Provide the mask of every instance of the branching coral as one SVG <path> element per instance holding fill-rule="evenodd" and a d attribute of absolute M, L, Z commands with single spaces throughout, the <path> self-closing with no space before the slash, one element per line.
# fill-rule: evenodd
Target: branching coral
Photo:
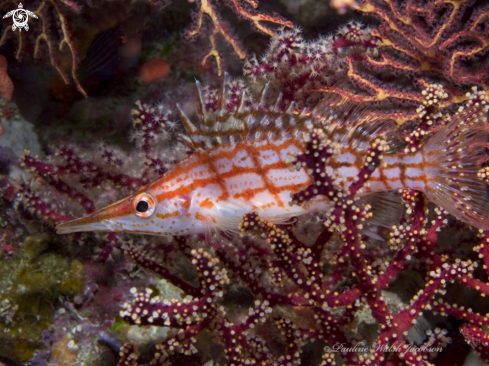
<path fill-rule="evenodd" d="M 34 40 L 34 50 L 33 55 L 35 59 L 41 59 L 42 43 L 46 44 L 50 63 L 67 85 L 72 80 L 81 94 L 87 96 L 86 92 L 80 82 L 77 75 L 78 59 L 76 50 L 70 32 L 67 20 L 67 13 L 80 13 L 80 6 L 71 0 L 42 0 L 37 8 L 32 10 L 39 18 L 33 22 L 32 29 L 35 33 Z M 215 5 L 209 0 L 198 0 L 198 9 L 194 15 L 194 24 L 184 34 L 187 39 L 193 39 L 199 37 L 208 37 L 210 44 L 210 48 L 201 60 L 202 67 L 207 67 L 209 58 L 214 58 L 216 62 L 218 76 L 223 74 L 223 57 L 218 48 L 218 36 L 221 35 L 226 43 L 230 45 L 235 55 L 242 59 L 246 58 L 246 52 L 237 36 L 231 31 L 230 27 L 222 18 Z M 267 22 L 289 27 L 293 26 L 291 21 L 287 21 L 277 15 L 263 14 L 257 11 L 258 1 L 233 0 L 229 2 L 225 2 L 239 18 L 249 20 L 257 30 L 271 36 L 275 32 L 270 28 L 262 24 Z M 17 31 L 13 31 L 11 27 L 5 27 L 0 39 L 0 46 L 4 45 L 8 38 L 17 38 L 16 59 L 20 60 L 29 39 L 28 34 Z M 65 47 L 71 55 L 71 67 L 68 73 L 58 61 L 59 54 Z M 12 10 L 8 8 L 17 6 L 16 1 L 2 3 L 2 9 Z M 166 6 L 170 1 L 148 1 L 156 7 Z M 51 28 L 53 23 L 59 25 L 58 34 L 54 36 Z M 210 25 L 206 27 L 206 19 L 210 20 Z"/>
<path fill-rule="evenodd" d="M 415 1 L 397 2 L 389 0 L 365 0 L 359 9 L 364 12 L 374 14 L 381 20 L 383 26 L 374 31 L 372 35 L 381 39 L 380 48 L 382 52 L 381 60 L 377 60 L 367 57 L 366 62 L 373 67 L 381 69 L 392 69 L 402 73 L 411 73 L 418 76 L 424 73 L 441 74 L 447 80 L 454 84 L 477 85 L 487 89 L 489 85 L 487 74 L 489 67 L 489 60 L 487 56 L 489 49 L 489 39 L 487 35 L 489 24 L 489 7 L 483 2 L 477 3 L 465 0 L 453 1 Z"/>
<path fill-rule="evenodd" d="M 229 30 L 229 26 L 222 20 L 211 0 L 198 0 L 198 10 L 194 16 L 194 25 L 185 34 L 186 38 L 191 39 L 199 35 L 207 34 L 211 46 L 209 51 L 204 55 L 201 61 L 201 66 L 206 66 L 207 62 L 210 57 L 214 58 L 216 62 L 218 75 L 221 76 L 223 72 L 222 63 L 222 56 L 218 50 L 217 45 L 217 35 L 221 35 L 224 39 L 232 48 L 235 54 L 241 59 L 246 58 L 246 52 L 236 36 Z M 250 21 L 256 29 L 271 36 L 275 33 L 272 29 L 262 24 L 264 22 L 268 22 L 291 27 L 293 23 L 283 19 L 277 15 L 268 15 L 259 13 L 255 10 L 258 6 L 258 2 L 254 0 L 232 0 L 226 3 L 239 17 Z M 210 30 L 204 31 L 204 20 L 207 15 L 211 22 Z"/>
<path fill-rule="evenodd" d="M 487 37 L 489 8 L 483 3 L 473 6 L 473 1 L 429 1 L 427 7 L 423 2 L 369 1 L 363 2 L 359 8 L 363 12 L 375 15 L 380 21 L 380 25 L 375 27 L 365 27 L 358 23 L 352 22 L 340 28 L 335 35 L 306 43 L 298 32 L 281 32 L 274 35 L 269 49 L 259 62 L 256 58 L 251 58 L 245 66 L 245 75 L 272 81 L 288 100 L 299 101 L 302 106 L 312 108 L 323 93 L 332 93 L 346 100 L 370 106 L 379 110 L 377 114 L 395 119 L 399 124 L 416 118 L 415 107 L 423 101 L 421 93 L 431 82 L 443 80 L 444 86 L 451 96 L 439 106 L 445 108 L 465 101 L 465 93 L 461 85 L 488 87 L 487 72 L 488 65 L 489 41 Z"/>
<path fill-rule="evenodd" d="M 334 37 L 330 36 L 311 42 L 306 42 L 302 37 L 299 29 L 288 31 L 283 30 L 272 37 L 270 47 L 259 62 L 255 56 L 245 63 L 244 74 L 250 76 L 254 82 L 258 78 L 269 80 L 282 92 L 284 101 L 299 103 L 299 106 L 314 107 L 323 94 L 316 92 L 319 88 L 337 83 L 345 79 L 348 66 L 347 60 L 351 57 L 361 61 L 367 53 L 378 53 L 377 46 L 378 42 L 377 38 L 371 36 L 371 28 L 363 26 L 359 23 L 351 22 L 340 29 Z"/>
<path fill-rule="evenodd" d="M 424 88 L 433 80 L 444 80 L 444 86 L 451 97 L 443 103 L 447 106 L 460 103 L 465 99 L 463 90 L 460 85 L 477 85 L 486 89 L 489 87 L 487 75 L 489 64 L 489 39 L 487 35 L 489 16 L 489 8 L 485 2 L 462 1 L 415 1 L 397 2 L 389 0 L 365 0 L 358 9 L 364 12 L 375 15 L 382 24 L 371 32 L 371 36 L 379 40 L 378 44 L 380 57 L 373 57 L 367 54 L 364 59 L 365 65 L 360 65 L 352 58 L 348 58 L 348 76 L 355 86 L 364 92 L 353 93 L 341 88 L 319 88 L 323 91 L 336 93 L 351 100 L 361 103 L 368 102 L 381 102 L 387 98 L 404 100 L 408 102 L 419 102 L 420 90 Z M 413 82 L 417 82 L 421 88 L 404 87 L 394 84 L 389 87 L 386 81 L 397 75 L 405 75 Z"/>
<path fill-rule="evenodd" d="M 70 77 L 75 84 L 78 90 L 85 96 L 87 95 L 80 83 L 76 74 L 78 62 L 77 54 L 69 31 L 65 11 L 77 13 L 81 10 L 75 2 L 68 0 L 44 0 L 39 3 L 38 8 L 31 10 L 37 15 L 39 19 L 35 21 L 33 29 L 36 33 L 35 37 L 34 58 L 41 59 L 41 45 L 45 42 L 47 47 L 49 60 L 52 66 L 58 73 L 66 84 L 70 84 Z M 16 36 L 17 40 L 17 50 L 15 56 L 17 60 L 21 60 L 28 34 L 17 31 L 13 31 L 11 27 L 5 27 L 0 40 L 0 46 L 4 45 L 8 37 Z M 70 76 L 62 68 L 57 59 L 58 55 L 66 46 L 71 56 L 72 61 L 70 71 Z M 52 23 L 59 24 L 59 40 L 52 35 L 51 27 Z M 17 1 L 3 2 L 2 9 L 7 9 L 6 6 L 13 7 L 17 7 Z M 55 19 L 52 19 L 52 14 L 54 14 Z"/>

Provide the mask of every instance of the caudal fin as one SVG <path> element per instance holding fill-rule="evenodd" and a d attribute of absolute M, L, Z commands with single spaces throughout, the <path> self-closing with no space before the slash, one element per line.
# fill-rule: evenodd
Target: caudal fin
<path fill-rule="evenodd" d="M 489 128 L 488 124 L 489 98 L 487 93 L 473 88 L 474 92 L 469 94 L 470 100 L 452 117 L 450 122 L 436 133 L 423 147 L 424 157 L 438 163 L 428 170 L 429 182 L 425 193 L 430 200 L 461 220 L 480 229 L 489 229 L 489 187 L 487 181 L 484 177 L 484 165 L 489 159 Z"/>

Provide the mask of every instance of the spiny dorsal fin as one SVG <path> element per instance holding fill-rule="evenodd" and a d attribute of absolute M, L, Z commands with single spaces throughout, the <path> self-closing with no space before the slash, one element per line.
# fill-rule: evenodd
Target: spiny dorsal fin
<path fill-rule="evenodd" d="M 226 73 L 223 78 L 219 89 L 215 90 L 202 86 L 200 82 L 196 81 L 198 109 L 197 113 L 198 123 L 194 124 L 190 122 L 189 118 L 178 108 L 183 124 L 194 149 L 206 149 L 221 144 L 232 144 L 259 139 L 269 139 L 297 137 L 300 131 L 304 131 L 311 127 L 314 122 L 309 111 L 295 111 L 293 102 L 287 106 L 283 106 L 281 93 L 273 97 L 270 84 L 265 85 L 256 101 L 255 101 L 242 80 L 238 79 L 230 80 Z M 189 139 L 182 139 L 190 146 Z"/>
<path fill-rule="evenodd" d="M 188 136 L 190 136 L 198 130 L 192 123 L 181 108 L 179 104 L 177 102 L 176 106 L 183 126 L 187 134 L 187 135 L 183 134 L 179 134 L 179 138 L 190 148 L 193 150 L 197 149 L 191 138 Z"/>
<path fill-rule="evenodd" d="M 269 90 L 270 84 L 270 82 L 267 82 L 263 88 L 257 100 L 257 104 L 261 107 L 265 106 L 266 98 Z"/>
<path fill-rule="evenodd" d="M 222 117 L 223 110 L 224 110 L 225 90 L 228 79 L 228 73 L 224 71 L 224 74 L 221 80 L 221 85 L 219 89 L 217 110 Z"/>
<path fill-rule="evenodd" d="M 200 81 L 196 80 L 197 101 L 198 103 L 198 113 L 205 121 L 206 119 L 206 110 L 203 95 L 202 85 L 201 85 Z"/>
<path fill-rule="evenodd" d="M 241 94 L 236 111 L 237 114 L 241 114 L 245 112 L 245 105 L 247 101 L 247 98 L 245 90 L 244 89 L 241 93 Z"/>
<path fill-rule="evenodd" d="M 277 112 L 279 111 L 281 107 L 282 99 L 283 94 L 280 92 L 275 100 L 273 104 L 273 109 L 276 113 Z"/>

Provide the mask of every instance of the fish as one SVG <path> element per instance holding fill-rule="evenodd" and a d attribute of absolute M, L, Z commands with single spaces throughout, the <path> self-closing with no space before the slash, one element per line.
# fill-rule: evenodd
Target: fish
<path fill-rule="evenodd" d="M 111 28 L 101 32 L 96 36 L 88 48 L 87 55 L 79 65 L 77 71 L 78 77 L 84 80 L 91 78 L 95 78 L 103 80 L 108 80 L 126 72 L 137 65 L 138 60 L 142 50 L 142 30 L 144 26 L 139 22 L 135 20 L 129 20 L 121 23 Z"/>
<path fill-rule="evenodd" d="M 416 151 L 405 153 L 399 151 L 395 121 L 384 121 L 377 118 L 366 108 L 362 109 L 351 105 L 332 108 L 322 102 L 311 112 L 295 112 L 293 103 L 286 109 L 281 107 L 281 95 L 267 105 L 269 83 L 255 102 L 243 91 L 234 107 L 229 107 L 228 91 L 229 83 L 225 76 L 218 93 L 217 106 L 213 109 L 206 105 L 202 86 L 197 82 L 199 129 L 194 125 L 177 104 L 180 117 L 187 133 L 179 136 L 194 151 L 153 182 L 137 190 L 134 194 L 84 217 L 60 224 L 55 228 L 59 234 L 87 231 L 111 231 L 168 236 L 198 234 L 209 236 L 216 232 L 239 232 L 239 225 L 244 214 L 254 211 L 269 222 L 283 223 L 293 217 L 313 212 L 326 212 L 333 206 L 327 197 L 318 196 L 303 204 L 293 204 L 292 196 L 314 183 L 308 171 L 302 167 L 290 169 L 295 156 L 305 153 L 304 135 L 318 127 L 325 132 L 336 151 L 324 165 L 325 174 L 336 177 L 337 184 L 345 188 L 352 184 L 365 163 L 365 156 L 372 142 L 381 137 L 387 145 L 382 164 L 375 169 L 361 195 L 366 198 L 403 189 L 423 191 L 427 198 L 461 220 L 480 229 L 489 229 L 489 208 L 488 185 L 479 172 L 488 158 L 487 142 L 489 137 L 487 122 L 489 99 L 485 91 L 476 91 L 468 96 L 468 102 Z"/>

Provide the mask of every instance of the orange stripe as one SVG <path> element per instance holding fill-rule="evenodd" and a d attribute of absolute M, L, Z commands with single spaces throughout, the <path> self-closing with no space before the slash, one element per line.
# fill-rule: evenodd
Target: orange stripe
<path fill-rule="evenodd" d="M 296 139 L 290 139 L 279 145 L 273 145 L 269 143 L 259 146 L 251 146 L 247 143 L 238 143 L 232 151 L 220 151 L 216 154 L 212 155 L 209 154 L 216 150 L 208 150 L 196 153 L 197 161 L 186 165 L 185 160 L 177 166 L 171 174 L 165 175 L 153 184 L 154 189 L 158 189 L 159 187 L 168 188 L 168 181 L 177 179 L 197 167 L 207 165 L 213 174 L 207 178 L 195 178 L 192 183 L 173 190 L 164 192 L 156 196 L 159 202 L 184 194 L 189 194 L 196 189 L 200 187 L 205 187 L 211 184 L 215 184 L 219 186 L 222 192 L 218 199 L 223 200 L 228 199 L 230 195 L 224 180 L 248 173 L 257 173 L 263 180 L 264 184 L 264 188 L 257 188 L 261 191 L 268 190 L 275 198 L 280 206 L 285 206 L 277 194 L 287 189 L 299 190 L 302 186 L 293 185 L 283 186 L 279 188 L 274 185 L 267 176 L 270 170 L 283 169 L 288 169 L 288 165 L 283 161 L 280 160 L 272 164 L 267 164 L 266 168 L 262 167 L 260 159 L 260 151 L 273 150 L 280 156 L 281 151 L 293 145 L 297 147 L 301 144 Z M 254 166 L 246 168 L 233 166 L 233 169 L 225 173 L 219 173 L 216 167 L 215 161 L 226 158 L 232 163 L 236 154 L 243 150 L 246 151 L 248 157 L 252 159 Z M 246 195 L 249 200 L 252 196 Z"/>

